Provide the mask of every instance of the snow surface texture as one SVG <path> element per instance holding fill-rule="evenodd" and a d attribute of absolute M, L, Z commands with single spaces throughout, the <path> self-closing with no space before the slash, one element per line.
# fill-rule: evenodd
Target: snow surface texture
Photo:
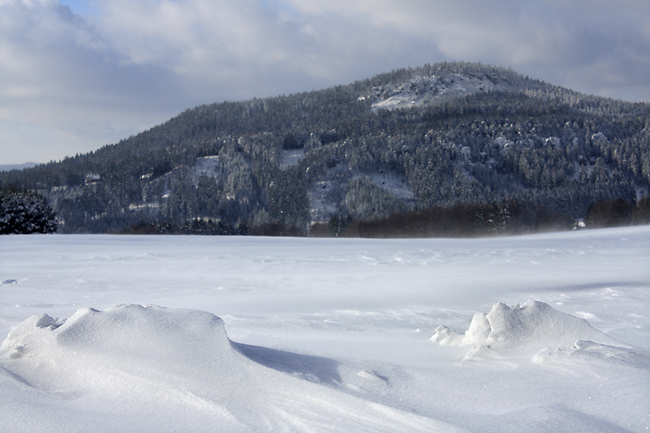
<path fill-rule="evenodd" d="M 0 432 L 207 432 L 469 431 L 474 432 L 642 432 L 650 428 L 650 227 L 631 228 L 474 240 L 375 240 L 165 236 L 10 236 L 0 240 L 0 333 L 7 336 L 0 350 Z"/>

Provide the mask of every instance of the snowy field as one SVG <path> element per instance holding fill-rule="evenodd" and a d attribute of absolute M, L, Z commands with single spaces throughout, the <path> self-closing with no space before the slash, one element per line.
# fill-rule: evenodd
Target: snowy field
<path fill-rule="evenodd" d="M 650 226 L 474 240 L 390 240 L 161 236 L 4 236 L 0 238 L 0 374 L 0 432 L 17 432 L 482 432 L 641 432 L 650 429 Z"/>

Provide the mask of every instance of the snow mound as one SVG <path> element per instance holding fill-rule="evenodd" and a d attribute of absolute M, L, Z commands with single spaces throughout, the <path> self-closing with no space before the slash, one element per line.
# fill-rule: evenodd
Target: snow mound
<path fill-rule="evenodd" d="M 135 374 L 141 378 L 173 375 L 177 376 L 208 377 L 216 367 L 229 376 L 238 376 L 234 368 L 238 355 L 228 339 L 221 319 L 207 312 L 192 310 L 173 310 L 155 306 L 121 305 L 103 312 L 89 308 L 80 309 L 68 319 L 59 321 L 45 314 L 31 317 L 16 327 L 8 336 L 0 349 L 0 355 L 9 370 L 19 375 L 35 387 L 56 391 L 63 391 L 87 387 L 91 382 L 114 383 L 116 388 L 104 387 L 103 392 L 118 391 L 117 387 L 123 386 L 124 373 Z"/>
<path fill-rule="evenodd" d="M 173 309 L 153 306 L 121 305 L 104 311 L 86 308 L 79 310 L 67 320 L 57 320 L 46 314 L 31 317 L 12 330 L 0 348 L 0 389 L 28 392 L 36 396 L 31 406 L 17 400 L 7 409 L 23 413 L 20 424 L 13 425 L 16 431 L 98 431 L 95 426 L 101 423 L 103 431 L 131 431 L 132 425 L 147 425 L 147 431 L 219 431 L 240 432 L 261 431 L 322 432 L 345 431 L 449 431 L 449 426 L 437 421 L 349 395 L 328 386 L 303 380 L 266 366 L 275 363 L 290 363 L 291 359 L 265 359 L 261 364 L 245 356 L 227 336 L 223 322 L 219 317 L 205 311 Z M 291 358 L 291 353 L 283 353 L 283 358 Z"/>
<path fill-rule="evenodd" d="M 488 314 L 480 313 L 475 314 L 467 331 L 463 334 L 454 331 L 445 326 L 439 326 L 431 340 L 441 345 L 450 346 L 473 346 L 466 356 L 470 357 L 488 353 L 535 353 L 544 349 L 559 349 L 573 346 L 576 342 L 585 340 L 612 346 L 622 346 L 617 341 L 594 328 L 585 320 L 559 311 L 545 303 L 537 301 L 529 301 L 511 308 L 503 303 L 495 304 Z"/>

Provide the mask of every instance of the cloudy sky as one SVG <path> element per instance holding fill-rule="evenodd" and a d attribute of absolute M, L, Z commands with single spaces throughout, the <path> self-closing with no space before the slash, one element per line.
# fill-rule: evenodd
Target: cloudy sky
<path fill-rule="evenodd" d="M 476 61 L 510 67 L 532 77 L 585 92 L 632 101 L 650 101 L 650 0 L 157 0 L 0 0 L 0 164 L 46 162 L 93 150 L 163 122 L 187 108 L 206 103 L 294 93 L 344 84 L 398 68 L 450 60 Z"/>

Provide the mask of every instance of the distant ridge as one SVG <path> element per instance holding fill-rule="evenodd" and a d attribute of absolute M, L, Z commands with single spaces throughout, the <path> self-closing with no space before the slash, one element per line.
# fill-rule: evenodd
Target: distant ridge
<path fill-rule="evenodd" d="M 0 172 L 8 171 L 13 170 L 20 170 L 33 167 L 39 164 L 31 162 L 26 162 L 28 163 L 18 164 L 12 164 L 0 165 Z"/>

